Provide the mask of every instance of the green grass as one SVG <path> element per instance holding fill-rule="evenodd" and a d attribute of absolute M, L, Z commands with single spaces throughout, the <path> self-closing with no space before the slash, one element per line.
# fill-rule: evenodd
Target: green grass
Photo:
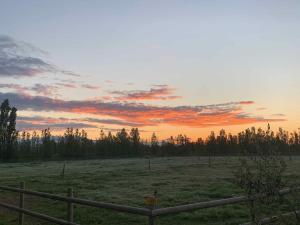
<path fill-rule="evenodd" d="M 152 159 L 152 169 L 148 172 L 148 161 L 144 159 L 94 160 L 70 161 L 66 162 L 66 168 L 65 177 L 60 176 L 64 162 L 45 162 L 0 164 L 0 185 L 18 186 L 20 181 L 25 181 L 27 189 L 65 195 L 68 187 L 73 187 L 76 197 L 140 207 L 144 206 L 144 196 L 151 194 L 157 189 L 159 198 L 159 206 L 163 207 L 230 197 L 241 194 L 241 191 L 234 182 L 233 172 L 237 164 L 237 158 L 228 158 L 218 157 L 214 160 L 213 167 L 209 169 L 206 157 L 173 157 L 169 158 L 158 158 Z M 201 224 L 205 225 L 234 224 L 249 221 L 249 214 L 246 205 L 234 205 L 216 208 L 200 210 L 190 213 L 184 213 L 156 218 L 156 225 L 196 225 Z M 109 210 L 96 209 L 87 207 L 75 206 L 75 222 L 84 225 L 147 225 L 147 218 L 139 216 L 113 212 Z M 26 207 L 30 209 L 60 218 L 66 218 L 66 204 L 54 201 L 28 196 L 25 201 Z M 290 163 L 287 159 L 289 166 L 285 177 L 299 180 L 300 172 L 300 158 L 295 156 Z M 10 225 L 17 224 L 17 214 L 0 208 L 0 224 Z M 17 195 L 1 191 L 0 196 L 1 201 L 12 203 L 17 203 Z M 42 224 L 50 224 L 25 216 L 25 224 L 29 225 Z"/>

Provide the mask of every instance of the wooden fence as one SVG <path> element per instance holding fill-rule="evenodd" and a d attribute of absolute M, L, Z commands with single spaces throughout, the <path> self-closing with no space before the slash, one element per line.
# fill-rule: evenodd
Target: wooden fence
<path fill-rule="evenodd" d="M 164 208 L 145 208 L 133 207 L 122 205 L 88 200 L 74 197 L 72 188 L 68 188 L 68 194 L 66 197 L 47 193 L 28 190 L 25 189 L 25 184 L 23 181 L 18 188 L 4 186 L 0 186 L 0 190 L 14 192 L 19 194 L 19 206 L 9 204 L 0 202 L 0 206 L 19 213 L 19 217 L 18 221 L 19 225 L 24 225 L 24 215 L 28 215 L 39 219 L 61 225 L 80 225 L 74 222 L 74 214 L 73 209 L 75 204 L 116 211 L 119 212 L 133 214 L 143 216 L 148 218 L 148 225 L 154 225 L 154 219 L 159 216 L 163 215 L 180 213 L 185 212 L 190 212 L 201 209 L 211 208 L 234 204 L 238 204 L 256 200 L 265 196 L 251 196 L 253 197 L 243 196 L 235 197 L 204 202 L 183 205 Z M 56 218 L 43 214 L 26 209 L 25 208 L 24 195 L 28 195 L 65 202 L 67 206 L 66 220 Z M 260 224 L 268 224 L 278 219 L 279 218 L 275 216 L 270 218 L 265 218 L 260 221 Z M 283 214 L 282 216 L 288 216 L 295 215 L 297 216 L 300 211 L 296 211 Z M 280 195 L 284 195 L 290 193 L 292 189 L 285 189 L 280 191 Z M 255 223 L 250 222 L 243 225 L 251 225 Z"/>

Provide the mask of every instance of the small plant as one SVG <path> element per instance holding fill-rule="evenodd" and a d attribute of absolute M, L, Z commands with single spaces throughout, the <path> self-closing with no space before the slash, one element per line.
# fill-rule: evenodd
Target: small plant
<path fill-rule="evenodd" d="M 280 190 L 286 186 L 283 177 L 283 172 L 285 171 L 286 165 L 283 159 L 276 154 L 271 151 L 267 152 L 269 153 L 264 153 L 257 156 L 246 157 L 240 158 L 240 166 L 237 175 L 239 185 L 250 198 L 254 198 L 250 203 L 250 210 L 252 222 L 256 222 L 258 225 L 259 216 L 258 214 L 262 212 L 260 208 L 264 205 L 272 205 L 277 203 L 281 201 Z M 255 199 L 255 197 L 264 197 L 260 198 Z"/>
<path fill-rule="evenodd" d="M 253 224 L 259 224 L 260 219 L 270 213 L 274 215 L 275 211 L 278 207 L 282 200 L 282 195 L 280 195 L 280 190 L 287 186 L 283 176 L 286 169 L 286 164 L 283 157 L 280 154 L 277 148 L 273 145 L 269 125 L 268 130 L 264 132 L 257 133 L 253 132 L 250 136 L 250 140 L 254 148 L 245 150 L 243 155 L 239 159 L 239 165 L 235 175 L 238 184 L 245 193 L 251 200 L 249 206 L 251 218 Z M 268 209 L 273 210 L 268 213 Z"/>

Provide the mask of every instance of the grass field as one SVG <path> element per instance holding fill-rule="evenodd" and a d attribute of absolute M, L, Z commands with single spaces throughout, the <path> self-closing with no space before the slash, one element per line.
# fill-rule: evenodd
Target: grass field
<path fill-rule="evenodd" d="M 6 185 L 17 186 L 20 181 L 25 181 L 27 189 L 65 195 L 68 187 L 73 187 L 76 197 L 84 198 L 106 202 L 118 203 L 133 206 L 144 206 L 143 197 L 153 193 L 156 188 L 158 193 L 160 207 L 231 197 L 235 195 L 239 195 L 241 191 L 234 182 L 233 172 L 236 168 L 237 158 L 218 157 L 214 160 L 213 167 L 209 169 L 206 157 L 173 157 L 169 158 L 153 158 L 151 171 L 148 170 L 148 159 L 127 159 L 70 161 L 66 162 L 66 171 L 64 177 L 60 176 L 64 162 L 45 162 L 0 164 L 0 185 Z M 159 225 L 196 225 L 238 224 L 249 220 L 249 214 L 245 205 L 234 205 L 212 209 L 199 210 L 195 212 L 159 217 L 155 222 Z M 75 206 L 75 222 L 85 225 L 146 225 L 148 220 L 144 217 L 85 207 Z M 25 201 L 26 207 L 44 213 L 61 218 L 66 218 L 66 205 L 53 201 L 28 196 Z M 299 180 L 300 174 L 300 157 L 294 157 L 292 161 L 288 161 L 288 167 L 286 178 L 295 181 Z M 0 224 L 10 225 L 17 224 L 17 215 L 0 208 Z M 0 192 L 1 201 L 12 203 L 17 201 L 17 196 L 6 192 Z M 25 224 L 50 224 L 25 216 Z"/>

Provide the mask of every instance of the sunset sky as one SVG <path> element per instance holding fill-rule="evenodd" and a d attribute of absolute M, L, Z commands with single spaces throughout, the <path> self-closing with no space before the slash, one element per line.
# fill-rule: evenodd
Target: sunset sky
<path fill-rule="evenodd" d="M 274 130 L 281 127 L 290 131 L 297 130 L 300 125 L 300 62 L 300 0 L 273 1 L 193 1 L 159 0 L 98 1 L 52 0 L 46 1 L 28 0 L 24 1 L 10 0 L 0 0 L 0 102 L 8 98 L 13 106 L 18 108 L 18 130 L 40 130 L 49 126 L 55 134 L 61 134 L 66 127 L 85 129 L 91 138 L 96 138 L 100 130 L 113 131 L 123 128 L 139 127 L 143 138 L 149 138 L 154 131 L 160 139 L 183 133 L 192 138 L 207 136 L 212 130 L 217 131 L 224 127 L 228 132 L 235 133 L 250 126 L 265 127 L 269 122 Z"/>

